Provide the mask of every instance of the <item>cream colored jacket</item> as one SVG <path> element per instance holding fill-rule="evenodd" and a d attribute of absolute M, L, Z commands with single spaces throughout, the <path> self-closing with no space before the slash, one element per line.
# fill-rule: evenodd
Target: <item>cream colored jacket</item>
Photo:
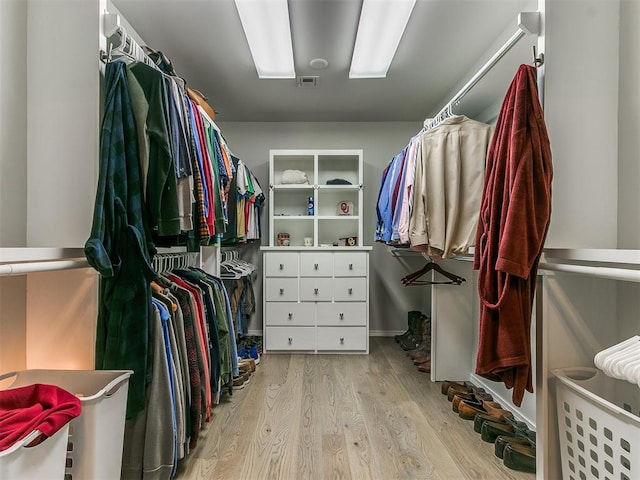
<path fill-rule="evenodd" d="M 482 190 L 486 157 L 492 133 L 492 127 L 464 116 L 453 116 L 445 120 L 436 127 L 424 134 L 420 140 L 420 156 L 416 160 L 413 201 L 409 226 L 409 236 L 412 249 L 424 252 L 435 258 L 449 258 L 465 253 L 473 243 L 476 231 Z"/>

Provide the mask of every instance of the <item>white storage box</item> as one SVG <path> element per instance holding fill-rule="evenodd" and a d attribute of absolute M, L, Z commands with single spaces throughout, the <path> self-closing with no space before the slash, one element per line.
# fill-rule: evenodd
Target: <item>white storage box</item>
<path fill-rule="evenodd" d="M 37 476 L 33 475 L 28 478 L 53 478 L 69 480 L 120 479 L 121 470 L 124 429 L 129 376 L 134 372 L 128 371 L 94 370 L 27 370 L 0 375 L 0 389 L 12 388 L 39 383 L 56 385 L 80 397 L 82 408 L 81 415 L 69 423 L 65 474 L 60 476 Z M 15 478 L 13 477 L 0 475 L 0 478 Z"/>
<path fill-rule="evenodd" d="M 17 442 L 8 449 L 0 452 L 0 479 L 23 480 L 61 480 L 65 474 L 66 452 L 69 428 L 69 424 L 66 424 L 52 436 L 35 446 L 27 447 L 31 442 L 41 435 L 40 430 L 35 430 L 21 440 Z"/>
<path fill-rule="evenodd" d="M 557 377 L 556 392 L 563 479 L 568 480 L 604 479 L 627 480 L 640 480 L 640 388 L 636 385 L 609 377 L 595 368 L 568 368 L 551 371 Z"/>

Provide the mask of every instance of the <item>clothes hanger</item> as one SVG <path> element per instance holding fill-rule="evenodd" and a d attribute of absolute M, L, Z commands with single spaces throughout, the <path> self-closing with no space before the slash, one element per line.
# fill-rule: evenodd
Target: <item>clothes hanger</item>
<path fill-rule="evenodd" d="M 460 285 L 467 280 L 466 279 L 443 269 L 440 265 L 433 261 L 430 261 L 419 270 L 411 273 L 402 278 L 402 283 L 406 286 L 440 284 L 449 284 Z M 439 273 L 450 280 L 449 282 L 425 281 L 417 280 L 430 271 L 435 271 Z"/>

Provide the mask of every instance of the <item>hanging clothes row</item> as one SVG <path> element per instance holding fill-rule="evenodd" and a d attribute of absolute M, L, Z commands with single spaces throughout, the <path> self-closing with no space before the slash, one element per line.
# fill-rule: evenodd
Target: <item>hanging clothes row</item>
<path fill-rule="evenodd" d="M 138 47 L 134 56 L 125 53 L 117 59 L 117 48 L 112 50 L 105 68 L 105 105 L 101 130 L 99 175 L 91 234 L 85 245 L 85 254 L 90 265 L 101 274 L 101 283 L 96 340 L 96 369 L 129 369 L 134 371 L 129 383 L 127 418 L 134 418 L 146 405 L 146 391 L 153 371 L 151 342 L 155 322 L 150 283 L 159 276 L 151 264 L 158 245 L 168 246 L 189 243 L 194 247 L 222 237 L 228 225 L 227 197 L 234 178 L 246 204 L 249 190 L 255 195 L 257 182 L 244 165 L 240 170 L 240 160 L 234 162 L 229 148 L 216 125 L 203 109 L 201 97 L 186 87 L 184 80 L 176 75 L 170 61 L 158 52 L 150 54 L 158 61 L 135 61 L 143 54 Z M 254 201 L 252 205 L 259 210 L 263 201 Z M 131 38 L 125 45 L 132 46 Z"/>
<path fill-rule="evenodd" d="M 178 463 L 196 446 L 199 432 L 212 417 L 212 412 L 223 394 L 230 391 L 240 378 L 235 328 L 228 294 L 221 280 L 197 268 L 189 268 L 166 272 L 150 284 L 153 291 L 152 306 L 153 324 L 149 340 L 153 375 L 148 380 L 144 410 L 126 423 L 122 478 L 172 478 L 175 474 Z"/>
<path fill-rule="evenodd" d="M 237 330 L 238 335 L 248 335 L 248 325 L 250 316 L 255 313 L 256 305 L 255 295 L 253 285 L 253 274 L 257 268 L 254 265 L 239 258 L 237 250 L 228 250 L 223 252 L 223 260 L 220 265 L 220 275 L 223 280 L 229 294 L 231 307 L 231 311 Z"/>
<path fill-rule="evenodd" d="M 431 128 L 425 128 L 410 140 L 407 146 L 393 158 L 383 172 L 377 202 L 377 223 L 375 237 L 376 241 L 394 245 L 408 245 L 411 249 L 423 252 L 434 258 L 451 258 L 465 253 L 473 243 L 478 217 L 486 157 L 492 132 L 491 126 L 460 115 L 453 115 L 443 119 Z"/>

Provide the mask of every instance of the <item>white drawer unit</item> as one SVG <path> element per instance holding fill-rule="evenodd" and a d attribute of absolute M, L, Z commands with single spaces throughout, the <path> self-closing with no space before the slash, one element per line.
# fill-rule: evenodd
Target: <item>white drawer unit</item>
<path fill-rule="evenodd" d="M 368 253 L 364 252 L 356 252 L 352 253 L 342 252 L 336 252 L 334 255 L 334 277 L 355 277 L 360 276 L 364 277 L 367 276 Z"/>
<path fill-rule="evenodd" d="M 269 302 L 273 301 L 280 302 L 298 302 L 298 293 L 299 283 L 297 278 L 275 278 L 271 278 L 268 282 L 265 282 L 264 292 L 265 300 Z"/>
<path fill-rule="evenodd" d="M 298 263 L 299 259 L 298 253 L 294 252 L 281 253 L 279 252 L 274 252 L 269 255 L 265 255 L 264 260 L 264 269 L 266 277 L 298 277 L 299 269 Z"/>
<path fill-rule="evenodd" d="M 300 254 L 300 277 L 333 277 L 334 257 L 332 253 L 308 253 L 304 252 Z"/>
<path fill-rule="evenodd" d="M 313 304 L 307 303 L 279 302 L 266 302 L 265 323 L 268 326 L 315 326 L 316 318 L 316 311 Z"/>
<path fill-rule="evenodd" d="M 265 352 L 349 353 L 368 353 L 369 317 L 369 253 L 373 247 L 363 245 L 364 234 L 363 221 L 365 214 L 363 191 L 364 175 L 362 149 L 272 149 L 269 153 L 269 244 L 260 248 L 264 255 L 263 282 L 264 346 Z M 299 170 L 307 174 L 308 184 L 300 185 L 282 184 L 284 172 L 291 169 Z M 343 184 L 337 185 L 330 181 L 339 178 L 347 181 Z M 308 210 L 309 200 L 313 202 L 313 210 Z M 282 241 L 284 234 L 288 233 L 288 241 Z M 342 206 L 352 205 L 346 212 Z"/>
<path fill-rule="evenodd" d="M 316 321 L 318 326 L 367 326 L 367 302 L 341 302 L 339 303 L 323 303 L 317 305 Z"/>
<path fill-rule="evenodd" d="M 317 347 L 318 351 L 346 351 L 367 350 L 367 327 L 318 327 L 317 332 Z"/>
<path fill-rule="evenodd" d="M 316 327 L 277 327 L 266 327 L 265 346 L 265 350 L 288 351 L 314 351 L 316 348 Z"/>
<path fill-rule="evenodd" d="M 333 278 L 300 278 L 300 300 L 303 302 L 331 302 L 333 295 Z"/>
<path fill-rule="evenodd" d="M 349 277 L 342 277 L 340 278 L 335 278 L 333 284 L 334 290 L 333 297 L 336 302 L 361 301 L 367 301 L 368 282 L 366 277 L 357 277 L 353 278 Z"/>

